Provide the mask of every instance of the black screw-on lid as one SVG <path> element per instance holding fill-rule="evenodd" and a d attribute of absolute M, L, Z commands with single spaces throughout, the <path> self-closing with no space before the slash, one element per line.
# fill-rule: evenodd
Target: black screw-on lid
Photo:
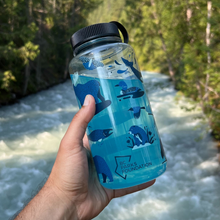
<path fill-rule="evenodd" d="M 100 23 L 96 24 L 83 28 L 79 30 L 73 34 L 70 40 L 73 50 L 80 45 L 86 42 L 97 38 L 109 36 L 115 36 L 120 38 L 120 35 L 118 29 L 122 32 L 124 38 L 124 42 L 127 43 L 128 43 L 128 35 L 126 30 L 119 22 L 113 21 L 109 23 Z"/>

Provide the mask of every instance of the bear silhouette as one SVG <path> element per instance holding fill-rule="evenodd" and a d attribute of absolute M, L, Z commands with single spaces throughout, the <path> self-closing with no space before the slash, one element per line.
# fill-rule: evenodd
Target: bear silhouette
<path fill-rule="evenodd" d="M 91 80 L 84 84 L 77 84 L 76 87 L 73 83 L 73 86 L 75 93 L 77 97 L 80 102 L 81 106 L 83 105 L 85 97 L 89 94 L 93 96 L 95 100 L 96 106 L 96 110 L 95 114 L 97 114 L 106 108 L 111 104 L 111 101 L 109 100 L 105 100 L 100 91 L 100 82 L 96 80 Z"/>
<path fill-rule="evenodd" d="M 110 182 L 113 182 L 113 177 L 111 172 L 105 160 L 100 156 L 97 155 L 93 157 L 93 158 L 96 168 L 98 174 L 102 174 L 103 179 L 103 183 L 106 183 L 107 176 L 109 178 Z"/>

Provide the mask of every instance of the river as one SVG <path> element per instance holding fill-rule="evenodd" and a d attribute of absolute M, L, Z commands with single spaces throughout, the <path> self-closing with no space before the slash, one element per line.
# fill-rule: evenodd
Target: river
<path fill-rule="evenodd" d="M 150 100 L 165 150 L 168 162 L 167 172 L 158 178 L 154 186 L 136 193 L 117 199 L 112 200 L 108 206 L 95 220 L 187 220 L 220 220 L 220 179 L 216 145 L 207 131 L 209 129 L 207 123 L 200 119 L 202 113 L 198 110 L 189 112 L 182 110 L 181 106 L 191 106 L 187 99 L 181 99 L 177 104 L 176 97 L 176 92 L 166 76 L 144 72 L 143 74 L 145 86 Z M 48 176 L 53 165 L 60 142 L 73 116 L 78 110 L 76 99 L 70 81 L 66 82 L 22 99 L 16 104 L 0 108 L 0 220 L 10 219 L 28 200 L 39 188 Z"/>

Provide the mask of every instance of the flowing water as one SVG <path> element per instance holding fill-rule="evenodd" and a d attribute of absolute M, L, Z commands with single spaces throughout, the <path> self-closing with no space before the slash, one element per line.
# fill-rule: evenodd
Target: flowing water
<path fill-rule="evenodd" d="M 206 123 L 202 123 L 199 118 L 201 111 L 187 112 L 181 109 L 181 105 L 189 105 L 185 99 L 177 104 L 175 100 L 176 93 L 166 76 L 159 74 L 143 73 L 145 84 L 160 134 L 165 150 L 168 163 L 167 171 L 159 177 L 154 185 L 147 189 L 118 199 L 114 199 L 95 220 L 109 220 L 113 219 L 122 220 L 183 220 L 187 219 L 204 220 L 216 220 L 220 218 L 220 186 L 219 165 L 217 159 L 217 151 L 215 145 L 210 136 L 204 133 L 208 127 Z M 23 99 L 17 104 L 1 108 L 0 113 L 0 220 L 8 220 L 26 203 L 30 196 L 35 194 L 49 174 L 55 159 L 59 144 L 74 114 L 78 111 L 77 103 L 70 81 Z M 205 135 L 201 140 L 201 133 Z"/>

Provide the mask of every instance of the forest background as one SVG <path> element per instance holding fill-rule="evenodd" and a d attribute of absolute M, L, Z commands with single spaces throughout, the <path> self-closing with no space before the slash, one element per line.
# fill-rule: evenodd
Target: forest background
<path fill-rule="evenodd" d="M 79 29 L 91 24 L 116 20 L 122 23 L 128 30 L 131 44 L 135 50 L 141 70 L 157 72 L 169 75 L 178 91 L 178 97 L 184 96 L 189 98 L 194 106 L 190 108 L 184 107 L 188 111 L 192 111 L 199 105 L 205 117 L 209 122 L 212 134 L 216 139 L 220 140 L 220 25 L 220 4 L 219 0 L 206 1 L 202 0 L 143 0 L 137 1 L 129 0 L 14 0 L 0 0 L 0 106 L 16 102 L 20 98 L 64 81 L 69 78 L 68 65 L 73 56 L 69 41 L 72 34 Z"/>

